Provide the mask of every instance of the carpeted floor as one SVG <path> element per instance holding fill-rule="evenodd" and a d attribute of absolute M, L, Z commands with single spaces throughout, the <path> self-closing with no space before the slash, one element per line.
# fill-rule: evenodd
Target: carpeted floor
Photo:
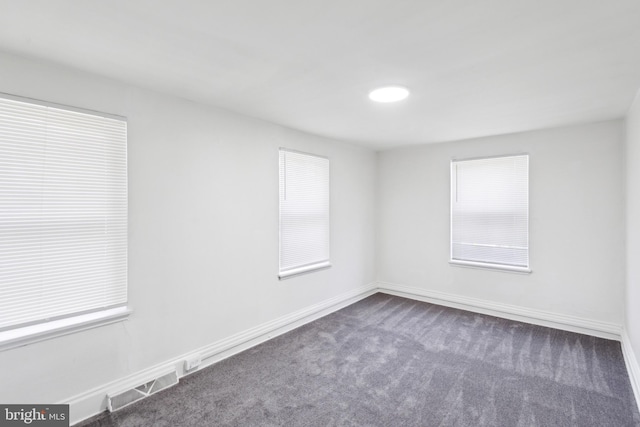
<path fill-rule="evenodd" d="M 178 385 L 113 414 L 103 414 L 82 425 L 89 426 L 463 426 L 639 426 L 640 419 L 618 342 L 511 321 L 382 294 L 376 294 L 348 307 L 182 379 Z"/>

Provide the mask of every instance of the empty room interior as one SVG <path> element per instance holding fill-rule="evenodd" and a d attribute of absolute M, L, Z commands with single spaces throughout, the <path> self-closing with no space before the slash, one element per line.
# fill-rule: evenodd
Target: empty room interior
<path fill-rule="evenodd" d="M 157 426 L 640 426 L 640 3 L 636 0 L 439 1 L 337 0 L 194 0 L 0 1 L 0 425 Z"/>

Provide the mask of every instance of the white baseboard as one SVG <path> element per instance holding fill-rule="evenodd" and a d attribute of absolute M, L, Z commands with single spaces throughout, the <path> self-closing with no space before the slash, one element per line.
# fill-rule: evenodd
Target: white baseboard
<path fill-rule="evenodd" d="M 389 294 L 465 310 L 528 323 L 609 339 L 621 341 L 622 325 L 538 310 L 507 304 L 441 292 L 384 282 L 378 282 L 378 291 Z"/>
<path fill-rule="evenodd" d="M 319 303 L 255 327 L 171 359 L 149 368 L 92 389 L 61 402 L 70 405 L 70 421 L 72 425 L 105 411 L 107 407 L 107 400 L 106 395 L 120 392 L 140 385 L 167 372 L 175 369 L 180 377 L 190 374 L 277 336 L 336 311 L 367 297 L 377 292 L 377 284 L 373 283 L 342 294 Z M 202 364 L 196 369 L 187 373 L 183 371 L 183 362 L 187 357 L 197 353 L 202 355 Z"/>
<path fill-rule="evenodd" d="M 640 408 L 640 367 L 639 362 L 635 355 L 628 335 L 626 329 L 622 329 L 621 342 L 623 354 L 632 387 L 638 407 Z"/>

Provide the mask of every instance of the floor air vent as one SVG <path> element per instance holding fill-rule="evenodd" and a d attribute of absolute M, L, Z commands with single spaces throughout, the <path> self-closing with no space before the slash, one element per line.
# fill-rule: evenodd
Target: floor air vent
<path fill-rule="evenodd" d="M 111 394 L 107 395 L 108 399 L 108 411 L 113 412 L 123 408 L 135 402 L 145 398 L 161 390 L 165 389 L 178 383 L 177 373 L 173 371 L 148 382 L 126 391 L 115 394 Z"/>

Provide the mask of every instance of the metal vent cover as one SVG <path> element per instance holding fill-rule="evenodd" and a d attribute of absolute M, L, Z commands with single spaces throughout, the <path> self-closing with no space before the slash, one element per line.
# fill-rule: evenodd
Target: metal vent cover
<path fill-rule="evenodd" d="M 107 405 L 109 411 L 114 412 L 142 399 L 143 399 L 157 392 L 172 386 L 178 383 L 178 378 L 176 370 L 168 373 L 128 390 L 114 394 L 108 394 L 107 396 L 108 400 Z"/>

